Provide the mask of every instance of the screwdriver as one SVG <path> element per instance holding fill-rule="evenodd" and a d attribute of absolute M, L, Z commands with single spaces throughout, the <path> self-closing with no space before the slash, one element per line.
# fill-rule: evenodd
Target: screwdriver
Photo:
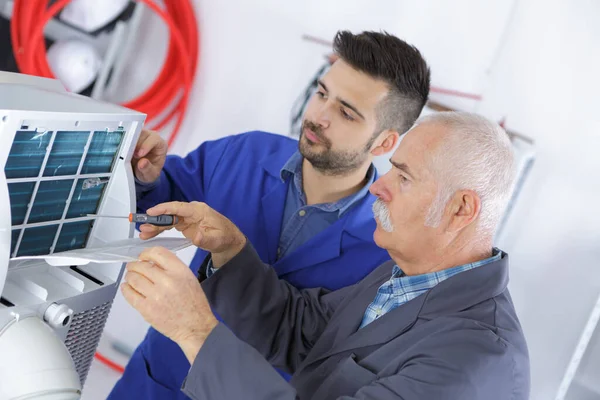
<path fill-rule="evenodd" d="M 88 214 L 86 215 L 91 217 L 108 218 L 120 218 L 118 219 L 127 218 L 131 222 L 135 223 L 150 224 L 156 226 L 172 226 L 176 225 L 179 221 L 179 217 L 172 215 L 166 215 L 150 216 L 146 214 L 138 213 L 130 213 L 129 216 L 120 216 L 100 215 Z"/>

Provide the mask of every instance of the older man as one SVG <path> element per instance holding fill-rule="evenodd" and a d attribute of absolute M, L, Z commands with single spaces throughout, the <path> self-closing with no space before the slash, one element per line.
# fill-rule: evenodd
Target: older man
<path fill-rule="evenodd" d="M 373 239 L 390 253 L 393 262 L 385 263 L 358 284 L 336 291 L 317 289 L 299 290 L 279 278 L 261 260 L 234 224 L 204 204 L 168 203 L 147 211 L 152 214 L 174 213 L 183 218 L 178 228 L 198 246 L 211 252 L 212 258 L 206 262 L 213 273 L 201 286 L 187 267 L 165 249 L 153 249 L 142 253 L 141 261 L 129 264 L 123 294 L 155 328 L 178 343 L 192 365 L 182 390 L 193 399 L 454 399 L 517 400 L 529 398 L 529 361 L 526 343 L 508 291 L 508 255 L 492 247 L 493 234 L 504 208 L 512 185 L 512 151 L 506 134 L 499 126 L 481 117 L 464 113 L 440 113 L 420 120 L 401 143 L 391 160 L 394 168 L 370 187 L 378 199 L 374 205 L 377 227 Z M 294 374 L 288 384 L 269 366 L 269 362 Z M 231 331 L 215 319 L 210 306 L 221 315 Z"/>

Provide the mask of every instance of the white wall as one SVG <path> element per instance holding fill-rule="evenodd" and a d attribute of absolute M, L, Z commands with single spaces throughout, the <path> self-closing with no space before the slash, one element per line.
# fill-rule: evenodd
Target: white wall
<path fill-rule="evenodd" d="M 184 153 L 204 140 L 252 129 L 260 129 L 286 134 L 289 126 L 289 115 L 293 102 L 321 64 L 328 48 L 301 40 L 302 34 L 309 34 L 331 40 L 338 29 L 349 29 L 355 31 L 384 29 L 399 35 L 419 47 L 433 67 L 433 84 L 447 88 L 479 93 L 485 88 L 490 66 L 497 53 L 515 0 L 496 0 L 485 2 L 474 0 L 447 1 L 441 0 L 379 0 L 375 9 L 373 3 L 362 0 L 281 2 L 273 0 L 247 1 L 238 0 L 210 1 L 196 0 L 202 40 L 198 75 L 190 112 L 185 122 L 182 137 L 171 150 L 176 153 Z M 158 18 L 149 13 L 149 20 L 140 34 L 138 51 L 124 79 L 127 83 L 117 98 L 127 98 L 140 92 L 158 72 L 165 52 L 167 31 Z M 435 96 L 439 99 L 455 99 Z M 473 101 L 466 104 L 472 108 Z"/>
<path fill-rule="evenodd" d="M 532 400 L 553 398 L 592 305 L 600 290 L 600 214 L 596 211 L 600 200 L 600 120 L 598 116 L 596 96 L 600 91 L 600 23 L 600 2 L 592 0 L 549 1 L 535 0 L 495 1 L 391 0 L 368 2 L 359 0 L 283 2 L 272 0 L 198 1 L 197 8 L 202 36 L 200 68 L 189 113 L 173 152 L 183 154 L 203 141 L 242 131 L 259 129 L 287 134 L 291 106 L 321 62 L 328 49 L 300 40 L 304 33 L 331 39 L 337 29 L 385 29 L 417 45 L 432 65 L 434 85 L 484 94 L 483 102 L 461 102 L 434 95 L 434 99 L 448 101 L 450 105 L 480 112 L 496 119 L 506 117 L 508 127 L 536 140 L 537 160 L 500 243 L 511 256 L 511 290 L 528 339 L 532 361 Z M 163 56 L 166 31 L 158 21 L 149 19 L 140 38 L 138 50 L 121 96 L 125 97 L 144 88 L 157 72 Z M 116 303 L 106 331 L 135 343 L 140 338 L 145 327 L 121 301 Z"/>
<path fill-rule="evenodd" d="M 600 27 L 596 22 L 600 14 L 600 3 L 596 1 L 574 0 L 567 2 L 531 0 L 520 2 L 511 29 L 493 72 L 489 88 L 479 111 L 491 115 L 506 115 L 508 126 L 535 138 L 538 155 L 530 177 L 507 228 L 507 235 L 501 244 L 510 253 L 512 262 L 512 294 L 528 339 L 532 364 L 532 399 L 553 399 L 572 352 L 600 290 L 600 215 L 597 210 L 600 199 L 600 120 L 597 110 L 597 94 L 600 89 Z M 595 369 L 596 388 L 600 389 Z"/>

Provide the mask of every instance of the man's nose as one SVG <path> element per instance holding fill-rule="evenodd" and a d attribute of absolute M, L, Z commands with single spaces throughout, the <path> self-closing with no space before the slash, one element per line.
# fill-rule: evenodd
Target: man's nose
<path fill-rule="evenodd" d="M 385 175 L 381 177 L 380 177 L 371 185 L 369 189 L 370 193 L 384 201 L 387 202 L 391 199 L 390 198 L 389 192 L 385 185 L 384 180 Z"/>
<path fill-rule="evenodd" d="M 321 106 L 316 116 L 316 120 L 315 122 L 324 128 L 328 128 L 330 126 L 331 120 L 331 114 L 329 104 L 327 101 L 326 103 Z"/>

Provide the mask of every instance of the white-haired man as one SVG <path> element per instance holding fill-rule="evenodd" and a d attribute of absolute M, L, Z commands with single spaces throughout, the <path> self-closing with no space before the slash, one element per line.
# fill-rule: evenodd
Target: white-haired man
<path fill-rule="evenodd" d="M 420 120 L 406 136 L 391 159 L 394 168 L 370 187 L 378 199 L 373 207 L 377 222 L 375 242 L 388 251 L 393 261 L 382 265 L 357 285 L 332 292 L 320 289 L 298 290 L 276 276 L 272 269 L 266 267 L 234 224 L 202 203 L 166 203 L 147 211 L 152 214 L 175 213 L 183 219 L 178 228 L 198 246 L 212 252 L 208 266 L 215 272 L 201 286 L 187 267 L 171 253 L 157 248 L 142 253 L 141 261 L 129 264 L 123 291 L 126 298 L 157 329 L 180 345 L 192 365 L 182 390 L 193 399 L 446 399 L 523 400 L 529 397 L 529 359 L 525 339 L 508 292 L 508 255 L 492 246 L 492 238 L 511 189 L 513 156 L 507 134 L 498 126 L 482 117 L 465 113 L 439 113 Z M 294 373 L 289 383 L 280 378 L 267 362 Z M 210 306 L 219 313 L 231 331 L 215 319 Z"/>

